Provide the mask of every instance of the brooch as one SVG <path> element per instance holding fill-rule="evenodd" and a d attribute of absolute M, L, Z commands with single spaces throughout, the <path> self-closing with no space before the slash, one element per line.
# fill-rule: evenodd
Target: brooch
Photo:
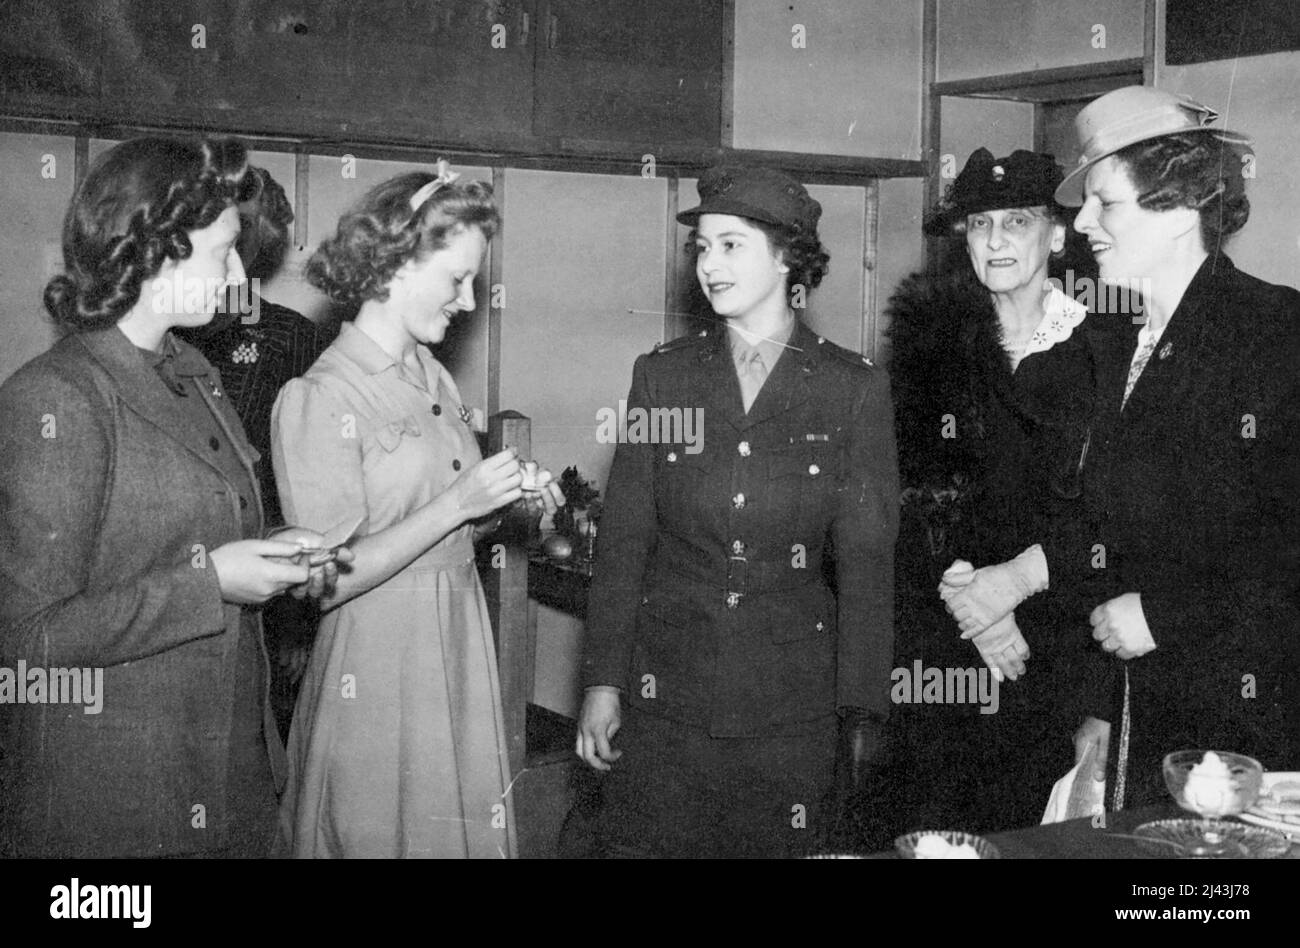
<path fill-rule="evenodd" d="M 461 404 L 458 408 L 458 414 L 462 422 L 472 427 L 472 412 L 465 406 Z"/>
<path fill-rule="evenodd" d="M 232 362 L 236 364 L 246 363 L 251 364 L 257 362 L 260 354 L 256 342 L 245 342 L 234 349 L 230 357 Z"/>
<path fill-rule="evenodd" d="M 1172 342 L 1167 342 L 1160 350 L 1157 357 L 1162 361 L 1171 355 L 1173 351 Z"/>

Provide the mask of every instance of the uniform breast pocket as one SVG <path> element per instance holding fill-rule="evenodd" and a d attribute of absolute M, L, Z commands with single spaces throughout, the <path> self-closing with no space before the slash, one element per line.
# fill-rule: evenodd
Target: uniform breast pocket
<path fill-rule="evenodd" d="M 769 455 L 768 477 L 773 508 L 778 515 L 783 513 L 802 523 L 829 513 L 837 476 L 836 453 L 829 442 L 807 442 L 774 449 Z"/>
<path fill-rule="evenodd" d="M 653 707 L 680 711 L 704 709 L 708 703 L 708 679 L 714 664 L 708 618 L 692 599 L 654 590 L 645 598 L 638 613 L 631 671 L 631 683 L 639 698 Z"/>
<path fill-rule="evenodd" d="M 702 513 L 710 508 L 709 500 L 720 488 L 711 475 L 712 471 L 711 465 L 706 462 L 703 454 L 688 454 L 683 447 L 664 447 L 658 462 L 658 491 L 661 513 L 670 524 L 674 520 L 681 520 L 689 524 L 697 523 Z"/>

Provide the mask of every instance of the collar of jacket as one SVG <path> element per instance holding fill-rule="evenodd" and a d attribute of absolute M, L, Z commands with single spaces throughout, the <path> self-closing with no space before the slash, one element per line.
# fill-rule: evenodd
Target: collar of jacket
<path fill-rule="evenodd" d="M 731 356 L 729 335 L 723 320 L 705 330 L 706 339 L 697 357 L 708 369 L 700 375 L 701 384 L 695 393 L 695 404 L 706 408 L 706 417 L 719 416 L 739 432 L 795 407 L 808 399 L 822 359 L 827 357 L 819 352 L 818 337 L 797 317 L 783 354 L 771 368 L 764 384 L 748 413 L 745 412 L 735 367 Z"/>
<path fill-rule="evenodd" d="M 150 423 L 183 446 L 220 475 L 222 470 L 211 460 L 212 450 L 204 434 L 196 429 L 178 405 L 178 401 L 138 349 L 116 325 L 107 329 L 81 333 L 73 337 L 109 375 L 117 387 L 116 395 Z M 219 424 L 257 489 L 254 466 L 258 456 L 244 435 L 242 427 L 230 406 L 214 397 L 206 383 L 200 382 L 196 388 Z M 219 379 L 219 374 L 198 351 L 187 343 L 173 338 L 171 345 L 175 346 L 187 373 L 213 381 Z"/>
<path fill-rule="evenodd" d="M 1113 414 L 1121 412 L 1126 422 L 1160 406 L 1177 405 L 1191 396 L 1191 389 L 1198 384 L 1197 373 L 1191 369 L 1204 349 L 1213 342 L 1213 330 L 1216 320 L 1233 314 L 1224 312 L 1231 304 L 1239 271 L 1225 254 L 1209 254 L 1192 278 L 1162 334 L 1153 356 L 1144 369 L 1126 405 L 1122 405 L 1124 390 L 1142 323 L 1129 320 L 1121 331 L 1090 336 L 1099 361 L 1099 395 L 1103 411 Z"/>

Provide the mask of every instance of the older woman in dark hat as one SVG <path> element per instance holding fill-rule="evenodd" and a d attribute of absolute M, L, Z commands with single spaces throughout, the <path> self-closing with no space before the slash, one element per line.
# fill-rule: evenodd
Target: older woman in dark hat
<path fill-rule="evenodd" d="M 1116 809 L 1167 799 L 1160 762 L 1167 752 L 1190 747 L 1240 751 L 1256 757 L 1270 770 L 1294 766 L 1294 723 L 1286 721 L 1287 702 L 1294 711 L 1300 617 L 1295 601 L 1300 558 L 1300 293 L 1244 275 L 1222 252 L 1222 241 L 1244 225 L 1249 211 L 1241 168 L 1248 138 L 1211 128 L 1216 113 L 1184 97 L 1133 86 L 1109 93 L 1087 106 L 1075 120 L 1084 156 L 1056 193 L 1063 204 L 1082 204 L 1074 226 L 1089 239 L 1104 281 L 1140 285 L 1144 312 L 1123 331 L 1096 338 L 1099 406 L 1084 471 L 1084 514 L 1070 537 L 1044 543 L 1039 569 L 1076 602 L 1081 637 L 1091 625 L 1097 669 L 1093 714 L 1078 737 L 1079 752 L 1096 745 L 1108 763 L 1107 806 Z M 977 630 L 1018 604 L 1019 594 L 997 581 L 1006 564 L 982 571 L 951 601 L 964 629 Z"/>
<path fill-rule="evenodd" d="M 697 276 L 719 320 L 710 330 L 669 343 L 636 360 L 628 410 L 698 412 L 704 423 L 704 443 L 620 443 L 611 472 L 587 620 L 578 755 L 606 775 L 600 837 L 611 854 L 683 856 L 778 856 L 811 849 L 826 816 L 821 804 L 831 785 L 842 718 L 846 775 L 873 755 L 888 707 L 892 633 L 892 564 L 898 509 L 893 424 L 886 376 L 868 361 L 811 332 L 792 304 L 820 282 L 829 259 L 816 234 L 821 207 L 796 180 L 768 169 L 722 166 L 699 180 L 700 204 L 677 218 L 693 227 Z M 829 589 L 821 566 L 833 538 L 838 593 Z"/>
<path fill-rule="evenodd" d="M 977 660 L 968 643 L 960 640 L 935 591 L 942 576 L 946 595 L 972 579 L 971 564 L 1012 560 L 1018 569 L 1078 495 L 1077 473 L 1093 399 L 1092 359 L 1080 329 L 1088 312 L 1048 277 L 1065 252 L 1068 220 L 1052 195 L 1064 175 L 1051 156 L 1022 150 L 998 159 L 981 147 L 971 157 L 925 226 L 929 234 L 954 238 L 954 264 L 904 281 L 890 302 L 891 360 L 903 495 L 903 522 L 898 550 L 898 645 L 895 664 L 913 676 L 916 668 L 960 669 Z M 1069 732 L 1078 720 L 1059 724 L 1060 742 L 1051 743 L 1052 721 L 1065 721 L 1072 711 L 1060 697 L 1072 658 L 1055 644 L 1058 621 L 1041 598 L 1005 614 L 972 639 L 981 659 L 971 671 L 986 681 L 985 701 L 910 704 L 898 710 L 883 793 L 902 822 L 876 832 L 944 822 L 971 830 L 1038 822 L 1055 779 L 1070 766 Z M 1028 592 L 1046 584 L 1029 577 Z"/>

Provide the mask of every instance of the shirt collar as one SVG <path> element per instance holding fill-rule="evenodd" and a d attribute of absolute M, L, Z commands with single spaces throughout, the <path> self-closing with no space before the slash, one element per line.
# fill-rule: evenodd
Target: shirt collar
<path fill-rule="evenodd" d="M 1049 290 L 1044 306 L 1044 315 L 1025 350 L 1024 357 L 1036 352 L 1046 351 L 1056 344 L 1067 340 L 1087 316 L 1087 307 L 1067 295 L 1053 284 L 1049 284 Z"/>
<path fill-rule="evenodd" d="M 391 367 L 400 378 L 403 374 L 401 367 L 383 348 L 352 322 L 348 321 L 342 324 L 336 343 L 342 353 L 351 359 L 369 375 L 378 375 Z M 416 345 L 416 353 L 422 367 L 425 378 L 431 382 L 437 381 L 442 367 L 424 345 Z"/>
<path fill-rule="evenodd" d="M 739 331 L 729 324 L 727 328 L 727 335 L 733 360 L 738 364 L 748 361 L 754 352 L 758 352 L 769 372 L 786 348 L 787 344 L 793 333 L 797 320 L 792 319 L 787 325 L 770 337 L 757 338 Z"/>

